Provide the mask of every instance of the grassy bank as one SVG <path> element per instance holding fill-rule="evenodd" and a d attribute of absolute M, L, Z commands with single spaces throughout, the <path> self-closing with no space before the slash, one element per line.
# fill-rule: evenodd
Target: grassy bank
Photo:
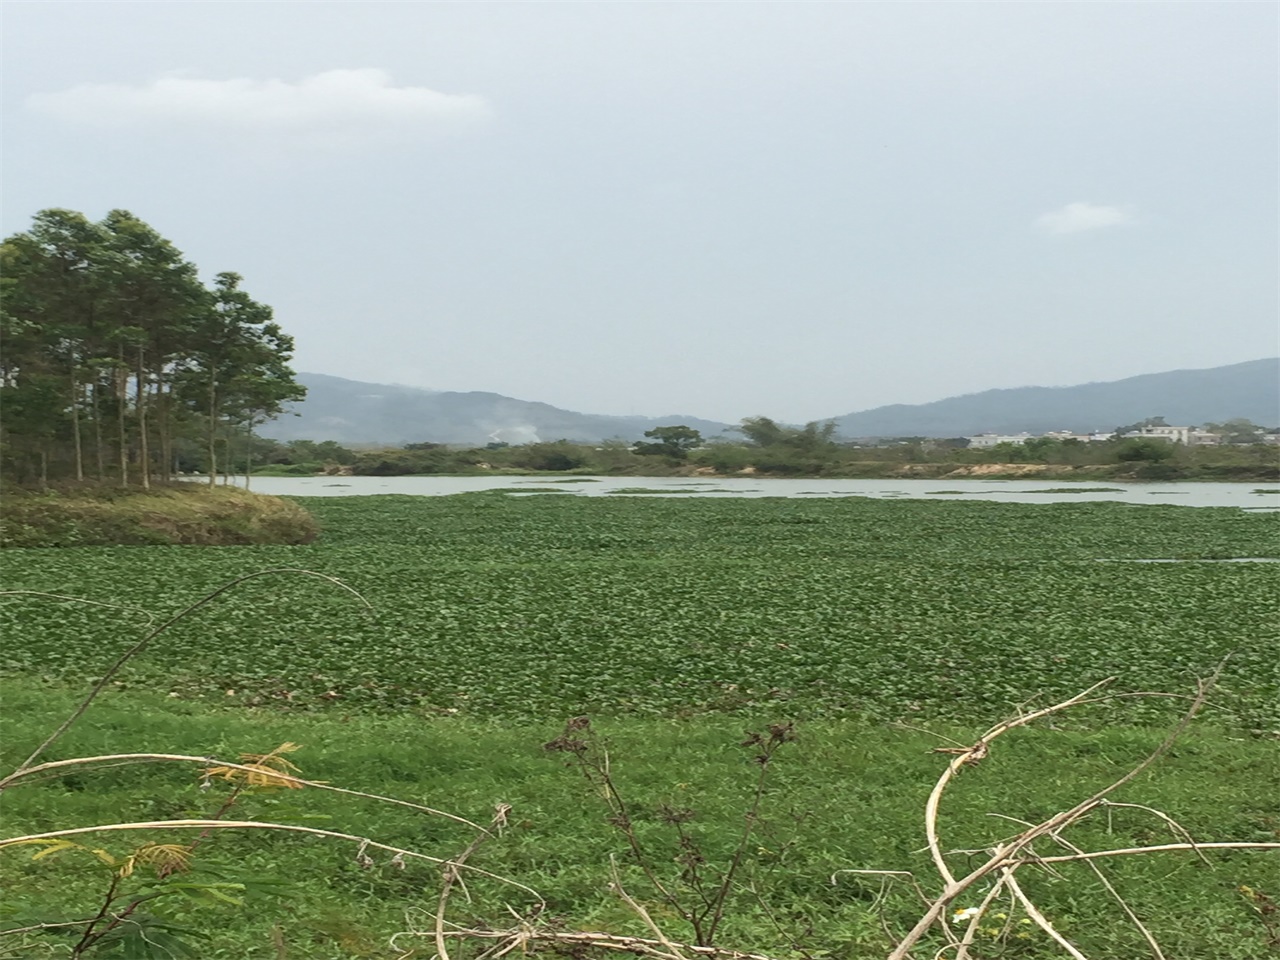
<path fill-rule="evenodd" d="M 150 750 L 231 759 L 293 741 L 304 746 L 288 756 L 306 776 L 369 793 L 391 795 L 487 823 L 496 803 L 511 804 L 506 831 L 482 847 L 471 864 L 534 888 L 561 927 L 647 936 L 650 932 L 609 890 L 609 857 L 622 861 L 624 882 L 675 938 L 690 934 L 635 864 L 599 795 L 561 754 L 543 748 L 561 729 L 557 718 L 515 725 L 408 716 L 297 716 L 205 706 L 132 691 L 109 695 L 55 751 L 58 757 Z M 883 957 L 889 947 L 881 922 L 901 933 L 921 912 L 904 886 L 878 901 L 882 878 L 838 873 L 850 869 L 912 870 L 930 888 L 922 806 L 948 756 L 930 752 L 946 741 L 923 732 L 855 722 L 815 721 L 798 725 L 795 740 L 776 754 L 741 871 L 749 884 L 734 889 L 717 942 L 779 956 Z M 362 868 L 353 843 L 222 830 L 200 841 L 185 883 L 249 882 L 249 891 L 227 890 L 236 903 L 177 895 L 153 907 L 168 923 L 208 934 L 208 941 L 191 938 L 200 957 L 429 957 L 439 870 L 429 865 L 398 867 L 380 852 Z M 740 745 L 744 724 L 757 730 L 783 714 L 762 710 L 755 718 L 603 721 L 616 787 L 627 803 L 659 881 L 686 896 L 680 835 L 669 811 L 692 812 L 679 828 L 698 846 L 707 877 L 724 867 L 738 843 L 758 768 Z M 1034 729 L 1010 735 L 951 791 L 942 813 L 947 849 L 983 848 L 1010 831 L 993 813 L 1036 819 L 1077 802 L 1156 746 L 1163 733 L 1146 727 L 1104 725 L 1093 729 Z M 1280 861 L 1274 854 L 1214 852 L 1210 868 L 1180 854 L 1151 855 L 1108 865 L 1108 876 L 1160 937 L 1170 957 L 1263 960 L 1268 933 L 1239 887 L 1280 891 Z M 1190 731 L 1174 755 L 1115 798 L 1167 810 L 1200 841 L 1276 838 L 1280 811 L 1272 785 L 1280 779 L 1280 755 L 1273 742 L 1240 739 L 1208 725 Z M 223 807 L 235 787 L 221 781 L 202 791 L 199 764 L 145 764 L 84 769 L 6 791 L 3 810 L 9 835 L 80 824 L 210 815 Z M 226 813 L 231 819 L 301 823 L 449 858 L 473 839 L 469 829 L 440 818 L 320 790 L 249 790 Z M 94 854 L 72 849 L 32 861 L 38 847 L 0 851 L 9 922 L 93 913 L 107 874 Z M 1028 874 L 1025 883 L 1054 923 L 1093 957 L 1141 957 L 1144 947 L 1092 873 L 1076 865 L 1059 876 Z M 11 683 L 4 685 L 3 754 L 6 770 L 22 757 L 74 702 L 63 688 Z M 1110 849 L 1171 839 L 1167 826 L 1140 811 L 1119 808 L 1071 834 L 1086 849 Z M 524 912 L 533 896 L 474 874 L 450 915 L 455 923 L 510 926 L 504 903 Z M 190 832 L 92 835 L 84 842 L 120 858 L 146 840 L 190 842 Z M 996 945 L 992 937 L 978 957 L 1054 957 L 1042 933 Z M 27 936 L 25 956 L 58 956 L 59 936 Z M 937 725 L 934 732 L 969 743 L 987 719 L 968 725 Z M 392 933 L 413 929 L 424 934 L 389 943 Z"/>
<path fill-rule="evenodd" d="M 296 503 L 231 487 L 211 487 L 195 483 L 181 483 L 153 488 L 149 491 L 103 487 L 76 487 L 42 493 L 9 488 L 0 501 L 0 547 L 98 547 L 128 545 L 209 545 L 304 544 L 314 539 L 319 529 L 313 518 Z"/>

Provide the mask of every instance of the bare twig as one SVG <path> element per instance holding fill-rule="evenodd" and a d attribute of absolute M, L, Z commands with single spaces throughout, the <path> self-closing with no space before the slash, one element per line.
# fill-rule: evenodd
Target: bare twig
<path fill-rule="evenodd" d="M 1021 888 L 1014 876 L 1014 868 L 1004 868 L 1002 872 L 1004 881 L 1029 917 L 1070 955 L 1075 960 L 1089 960 L 1086 956 L 1060 933 L 1056 929 L 1027 896 Z"/>
<path fill-rule="evenodd" d="M 444 935 L 445 915 L 447 905 L 454 883 L 459 881 L 459 870 L 487 837 L 492 836 L 491 832 L 480 827 L 481 831 L 462 852 L 444 865 L 442 885 L 435 915 L 435 936 L 438 960 L 450 960 Z M 506 825 L 508 813 L 512 810 L 509 804 L 502 803 L 496 806 L 494 816 L 490 825 L 494 831 L 500 831 Z"/>
<path fill-rule="evenodd" d="M 1086 852 L 1077 854 L 1027 858 L 1025 862 L 1039 864 L 1063 863 L 1097 859 L 1107 857 L 1179 851 L 1200 851 L 1222 849 L 1280 850 L 1280 842 L 1270 841 L 1258 842 L 1213 842 L 1175 843 Z"/>
<path fill-rule="evenodd" d="M 190 762 L 208 766 L 218 766 L 250 773 L 260 773 L 259 767 L 222 761 L 215 758 L 186 755 L 151 753 L 106 755 L 47 762 L 14 773 L 0 782 L 0 787 L 8 786 L 35 774 L 72 767 L 100 764 L 112 766 L 128 763 L 163 762 Z M 370 799 L 394 805 L 402 806 L 463 824 L 483 834 L 489 832 L 483 827 L 462 817 L 433 808 L 399 799 L 338 787 L 322 782 L 308 780 L 285 773 L 272 771 L 272 781 L 284 785 L 303 787 Z"/>
<path fill-rule="evenodd" d="M 1120 907 L 1147 942 L 1154 960 L 1167 960 L 1156 938 L 1141 920 L 1098 865 L 1091 860 L 1085 860 L 1084 862 Z M 1073 843 L 1056 834 L 1052 838 L 1061 845 L 1077 853 L 1085 852 Z"/>
<path fill-rule="evenodd" d="M 332 583 L 356 597 L 367 609 L 372 610 L 371 604 L 357 591 L 338 578 L 307 569 L 282 567 L 258 571 L 235 578 L 190 604 L 150 631 L 118 657 L 97 682 L 90 692 L 64 721 L 9 776 L 0 781 L 0 790 L 4 789 L 12 779 L 26 770 L 83 715 L 120 669 L 132 658 L 148 646 L 150 642 L 190 614 L 243 582 L 260 577 L 281 574 L 294 574 L 312 577 Z"/>
<path fill-rule="evenodd" d="M 205 819 L 174 819 L 97 825 L 59 830 L 0 839 L 0 849 L 36 841 L 99 833 L 145 830 L 194 829 L 232 829 L 292 832 L 332 839 L 342 840 L 359 844 L 362 850 L 369 848 L 441 865 L 447 864 L 451 861 L 412 850 L 389 845 L 352 834 L 293 824 L 253 821 L 236 821 Z M 521 890 L 535 898 L 544 907 L 546 903 L 537 892 L 523 883 L 466 864 L 454 864 L 477 875 L 493 879 Z"/>
<path fill-rule="evenodd" d="M 669 940 L 644 907 L 630 896 L 623 886 L 615 857 L 610 857 L 611 888 L 615 894 L 635 912 L 676 960 L 688 960 L 675 944 Z"/>

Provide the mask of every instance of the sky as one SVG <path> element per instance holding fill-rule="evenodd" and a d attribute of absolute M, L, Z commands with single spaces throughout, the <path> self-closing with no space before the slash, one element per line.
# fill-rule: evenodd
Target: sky
<path fill-rule="evenodd" d="M 731 422 L 759 414 L 794 423 L 999 387 L 1075 384 L 1278 354 L 1277 5 L 1269 3 L 659 2 L 5 2 L 2 119 L 6 150 L 0 220 L 5 236 L 25 229 L 38 209 L 131 210 L 175 243 L 207 276 L 232 269 L 296 339 L 296 370 L 446 390 L 485 390 L 589 413 L 699 416 Z"/>

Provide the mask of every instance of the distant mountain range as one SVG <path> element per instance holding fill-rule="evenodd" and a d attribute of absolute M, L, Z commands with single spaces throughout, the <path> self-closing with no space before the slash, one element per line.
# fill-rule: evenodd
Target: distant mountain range
<path fill-rule="evenodd" d="M 516 444 L 559 439 L 587 442 L 616 438 L 632 441 L 641 439 L 645 431 L 661 425 L 686 424 L 708 437 L 718 435 L 730 425 L 684 415 L 674 415 L 656 418 L 607 416 L 571 412 L 543 403 L 519 400 L 489 392 L 452 392 L 360 382 L 322 374 L 300 373 L 297 379 L 308 388 L 307 399 L 284 416 L 259 428 L 260 435 L 283 441 L 296 439 L 329 440 L 352 444 L 429 442 L 478 446 L 493 442 Z"/>
<path fill-rule="evenodd" d="M 992 390 L 915 405 L 891 405 L 836 417 L 839 435 L 846 438 L 911 436 L 952 437 L 985 433 L 1106 430 L 1160 415 L 1172 424 L 1200 424 L 1242 417 L 1271 428 L 1280 425 L 1280 359 L 1272 358 L 1201 370 L 1182 370 L 1068 387 L 1028 387 Z M 409 387 L 359 382 L 322 374 L 302 373 L 298 378 L 308 389 L 307 400 L 279 419 L 260 428 L 262 435 L 284 441 L 295 439 L 332 440 L 348 444 L 431 442 L 478 446 L 497 441 L 515 444 L 558 439 L 591 442 L 614 438 L 633 441 L 657 425 L 686 424 L 709 438 L 722 434 L 731 425 L 684 415 L 649 418 L 584 414 L 486 392 L 443 392 Z"/>
<path fill-rule="evenodd" d="M 891 405 L 837 417 L 838 434 L 845 437 L 906 436 L 953 437 L 985 433 L 1041 433 L 1053 430 L 1105 431 L 1160 415 L 1170 424 L 1197 425 L 1242 417 L 1271 428 L 1280 425 L 1280 357 L 1206 369 L 1173 371 L 1068 387 L 1029 387 L 990 390 L 917 405 Z"/>

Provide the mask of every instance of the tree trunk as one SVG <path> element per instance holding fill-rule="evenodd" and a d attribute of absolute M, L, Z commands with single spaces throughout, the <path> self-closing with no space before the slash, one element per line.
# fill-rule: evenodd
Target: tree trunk
<path fill-rule="evenodd" d="M 96 379 L 91 385 L 90 395 L 95 439 L 95 452 L 97 480 L 101 482 L 105 480 L 106 472 L 105 459 L 105 449 L 103 437 L 99 395 L 100 385 Z"/>
<path fill-rule="evenodd" d="M 143 490 L 150 490 L 151 467 L 148 431 L 146 380 L 144 365 L 145 356 L 143 347 L 139 345 L 135 370 L 135 408 L 138 425 L 139 447 L 140 481 Z"/>
<path fill-rule="evenodd" d="M 84 478 L 81 429 L 79 413 L 80 391 L 73 358 L 71 373 L 71 409 L 73 441 L 75 478 L 77 482 L 83 482 Z"/>
<path fill-rule="evenodd" d="M 157 466 L 160 480 L 166 483 L 171 482 L 174 476 L 172 461 L 172 411 L 170 394 L 166 387 L 162 371 L 157 380 L 155 389 L 159 414 L 158 433 L 159 453 Z"/>
<path fill-rule="evenodd" d="M 216 446 L 217 434 L 216 367 L 211 367 L 209 373 L 208 407 L 207 412 L 207 465 L 209 486 L 216 486 L 217 476 L 217 461 Z"/>
<path fill-rule="evenodd" d="M 250 489 L 253 460 L 253 421 L 252 415 L 250 415 L 246 430 L 245 476 L 246 482 L 245 487 L 246 491 Z"/>
<path fill-rule="evenodd" d="M 120 348 L 120 363 L 114 371 L 117 405 L 117 433 L 119 478 L 122 486 L 128 486 L 128 444 L 126 420 L 127 392 L 127 369 L 124 364 L 123 357 L 123 347 Z"/>

